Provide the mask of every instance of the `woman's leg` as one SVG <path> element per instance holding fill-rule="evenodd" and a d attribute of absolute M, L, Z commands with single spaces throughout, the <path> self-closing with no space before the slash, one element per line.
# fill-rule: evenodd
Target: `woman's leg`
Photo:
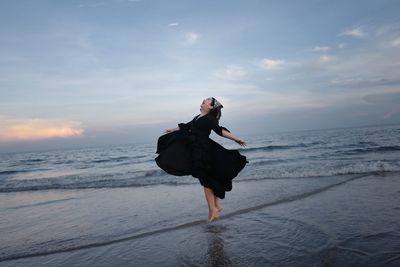
<path fill-rule="evenodd" d="M 219 217 L 219 213 L 218 209 L 215 204 L 215 199 L 216 197 L 213 192 L 211 188 L 205 187 L 204 188 L 205 196 L 206 198 L 209 210 L 208 223 L 212 223 L 211 222 Z"/>
<path fill-rule="evenodd" d="M 222 210 L 222 206 L 220 204 L 220 200 L 216 195 L 215 198 L 215 205 L 219 212 L 223 211 Z"/>

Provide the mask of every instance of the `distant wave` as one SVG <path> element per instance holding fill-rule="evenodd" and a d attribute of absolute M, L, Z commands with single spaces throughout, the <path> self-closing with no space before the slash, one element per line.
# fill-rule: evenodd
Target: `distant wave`
<path fill-rule="evenodd" d="M 58 164 L 56 165 L 60 164 L 67 165 L 67 164 L 71 164 L 75 162 L 74 160 L 59 160 L 52 163 L 54 164 Z"/>
<path fill-rule="evenodd" d="M 262 150 L 265 151 L 274 150 L 289 149 L 303 147 L 308 147 L 315 144 L 315 143 L 308 144 L 300 143 L 299 144 L 291 145 L 272 145 L 256 147 L 246 148 L 239 148 L 238 150 L 243 152 L 250 151 Z"/>
<path fill-rule="evenodd" d="M 121 165 L 129 164 L 147 162 L 153 161 L 155 159 L 151 158 L 147 153 L 147 155 L 127 156 L 112 157 L 108 158 L 104 158 L 92 159 L 84 161 L 84 163 L 88 164 L 95 163 L 93 164 L 110 163 L 120 163 L 117 165 Z"/>
<path fill-rule="evenodd" d="M 256 160 L 252 159 L 249 164 L 252 165 L 261 165 L 259 166 L 268 165 L 272 165 L 282 163 L 287 163 L 295 160 L 283 159 L 262 159 Z"/>
<path fill-rule="evenodd" d="M 396 145 L 392 146 L 382 146 L 374 147 L 358 148 L 346 150 L 340 150 L 334 153 L 338 154 L 341 154 L 350 155 L 367 153 L 376 152 L 387 152 L 400 151 L 400 146 L 394 146 Z"/>
<path fill-rule="evenodd" d="M 130 174 L 135 174 L 135 177 L 141 177 L 158 176 L 166 173 L 163 170 L 159 169 L 150 169 L 152 170 L 140 171 L 132 171 L 127 173 Z"/>
<path fill-rule="evenodd" d="M 309 164 L 303 166 L 298 164 L 294 165 L 288 164 L 284 164 L 285 162 L 281 160 L 267 160 L 263 161 L 250 162 L 249 166 L 246 167 L 245 172 L 252 173 L 251 175 L 246 175 L 250 179 L 262 177 L 260 179 L 267 178 L 269 179 L 274 178 L 301 178 L 316 177 L 333 176 L 353 174 L 367 174 L 372 173 L 395 172 L 400 172 L 400 161 L 377 161 L 363 162 L 341 163 L 316 164 L 313 166 Z M 278 169 L 274 164 L 276 163 L 283 163 Z"/>
<path fill-rule="evenodd" d="M 123 161 L 128 159 L 130 158 L 126 156 L 123 156 L 119 157 L 114 157 L 102 159 L 92 160 L 90 162 L 96 163 L 113 162 L 118 162 Z"/>
<path fill-rule="evenodd" d="M 3 175 L 10 175 L 20 173 L 29 172 L 32 170 L 26 170 L 23 169 L 19 170 L 12 170 L 0 171 L 0 176 Z"/>
<path fill-rule="evenodd" d="M 107 188 L 142 186 L 158 184 L 163 184 L 165 180 L 167 182 L 169 181 L 160 177 L 166 173 L 158 168 L 153 170 L 130 172 L 124 174 L 114 173 L 116 174 L 98 175 L 73 175 L 60 177 L 22 180 L 8 180 L 0 184 L 0 192 L 36 191 L 38 190 L 61 189 L 79 189 L 100 188 L 109 187 Z"/>
<path fill-rule="evenodd" d="M 134 163 L 150 162 L 154 160 L 153 158 L 148 155 L 138 155 L 134 156 L 127 156 L 96 158 L 76 159 L 72 158 L 58 159 L 47 158 L 46 160 L 42 159 L 27 159 L 19 160 L 17 164 L 12 165 L 8 165 L 16 167 L 23 165 L 36 165 L 40 164 L 41 166 L 45 164 L 52 165 L 50 164 L 59 165 L 81 165 L 83 164 L 89 167 L 94 164 L 115 163 L 117 165 L 136 164 Z M 76 167 L 80 168 L 81 166 Z"/>
<path fill-rule="evenodd" d="M 45 160 L 43 159 L 24 159 L 19 161 L 22 163 L 27 163 L 38 162 L 42 162 Z"/>
<path fill-rule="evenodd" d="M 184 182 L 162 181 L 158 180 L 154 181 L 149 180 L 149 181 L 126 179 L 121 179 L 117 180 L 113 179 L 103 179 L 105 180 L 91 181 L 84 181 L 72 183 L 53 183 L 53 181 L 46 181 L 30 180 L 25 183 L 16 183 L 11 186 L 13 187 L 0 187 L 0 193 L 14 192 L 29 191 L 50 190 L 67 189 L 88 189 L 111 188 L 136 187 L 164 184 L 170 185 L 189 184 L 194 183 L 194 181 L 190 182 Z"/>

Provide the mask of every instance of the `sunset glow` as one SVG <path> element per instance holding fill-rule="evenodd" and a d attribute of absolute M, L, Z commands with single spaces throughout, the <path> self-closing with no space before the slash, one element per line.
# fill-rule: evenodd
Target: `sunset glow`
<path fill-rule="evenodd" d="M 57 120 L 35 119 L 4 119 L 5 123 L 0 126 L 0 142 L 28 141 L 37 140 L 42 140 L 56 138 L 64 138 L 81 136 L 83 134 L 84 130 L 80 127 L 80 123 L 76 122 L 68 121 Z"/>

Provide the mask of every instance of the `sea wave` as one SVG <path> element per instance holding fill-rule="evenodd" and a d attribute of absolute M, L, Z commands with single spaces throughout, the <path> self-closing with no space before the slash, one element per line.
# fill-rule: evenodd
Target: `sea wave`
<path fill-rule="evenodd" d="M 49 168 L 40 168 L 36 169 L 24 169 L 10 170 L 0 171 L 0 177 L 3 176 L 8 176 L 17 174 L 22 173 L 34 172 L 50 170 Z"/>
<path fill-rule="evenodd" d="M 308 147 L 314 145 L 315 143 L 306 144 L 304 143 L 298 143 L 300 144 L 288 145 L 271 145 L 255 147 L 247 148 L 239 148 L 238 150 L 242 152 L 257 151 L 257 150 L 268 151 L 277 150 L 288 149 L 304 147 Z"/>
<path fill-rule="evenodd" d="M 302 178 L 334 176 L 354 174 L 372 174 L 388 172 L 400 172 L 400 161 L 381 161 L 377 161 L 342 163 L 325 163 L 315 164 L 314 166 L 297 164 L 284 164 L 280 167 L 275 166 L 267 161 L 261 161 L 249 164 L 253 166 L 253 175 L 246 175 L 248 179 L 259 178 L 263 179 L 286 178 Z M 247 166 L 251 169 L 252 169 L 252 166 Z M 270 167 L 267 165 L 273 165 Z"/>
<path fill-rule="evenodd" d="M 125 156 L 121 156 L 119 157 L 113 157 L 101 159 L 96 159 L 89 161 L 92 163 L 98 163 L 113 162 L 117 162 L 124 161 L 130 158 L 130 157 Z"/>
<path fill-rule="evenodd" d="M 164 171 L 157 169 L 141 171 L 136 171 L 124 173 L 117 173 L 101 175 L 73 175 L 50 178 L 46 178 L 23 180 L 7 180 L 0 184 L 0 192 L 36 191 L 38 190 L 61 189 L 78 189 L 101 188 L 107 187 L 111 188 L 118 187 L 127 187 L 151 185 L 164 183 L 164 179 L 160 177 L 166 174 Z"/>
<path fill-rule="evenodd" d="M 340 150 L 335 153 L 339 154 L 343 154 L 350 155 L 367 153 L 382 152 L 395 152 L 400 151 L 400 146 L 392 145 L 394 146 L 379 146 L 362 148 L 358 148 L 346 150 Z"/>
<path fill-rule="evenodd" d="M 0 171 L 0 176 L 3 175 L 10 175 L 20 173 L 28 172 L 31 170 L 26 170 L 20 169 L 22 170 L 12 170 Z"/>
<path fill-rule="evenodd" d="M 198 179 L 195 179 L 191 176 L 172 176 L 159 169 L 151 169 L 144 171 L 133 171 L 125 173 L 116 173 L 101 175 L 73 175 L 61 177 L 23 180 L 8 180 L 0 183 L 0 192 L 6 193 L 7 192 L 29 191 L 46 190 L 69 189 L 85 189 L 108 188 L 133 187 L 148 186 L 164 184 L 165 185 L 180 185 L 196 183 Z M 376 161 L 374 162 L 366 162 L 337 165 L 326 165 L 320 164 L 312 167 L 300 165 L 284 165 L 278 169 L 275 165 L 270 168 L 257 166 L 262 162 L 251 163 L 234 181 L 262 180 L 263 179 L 289 179 L 327 177 L 355 174 L 381 174 L 387 172 L 400 172 L 400 162 L 395 162 Z"/>
<path fill-rule="evenodd" d="M 19 161 L 22 163 L 29 163 L 42 162 L 46 160 L 37 158 L 35 158 L 37 159 L 23 159 Z"/>
<path fill-rule="evenodd" d="M 251 165 L 261 165 L 259 166 L 268 165 L 272 165 L 276 164 L 287 163 L 295 161 L 294 159 L 264 159 L 261 157 L 255 157 L 257 158 L 252 158 L 249 163 Z"/>

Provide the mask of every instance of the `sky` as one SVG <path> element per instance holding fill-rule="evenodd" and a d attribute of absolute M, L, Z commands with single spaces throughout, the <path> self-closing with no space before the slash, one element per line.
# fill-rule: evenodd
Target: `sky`
<path fill-rule="evenodd" d="M 275 132 L 400 123 L 400 2 L 396 0 L 336 0 L 269 1 L 253 0 L 231 1 L 155 0 L 35 0 L 0 0 L 0 114 L 0 152 L 83 147 L 100 145 L 154 143 L 166 128 L 176 127 L 178 123 L 190 121 L 198 112 L 202 99 L 213 96 L 224 105 L 221 124 L 243 139 L 251 136 Z"/>

